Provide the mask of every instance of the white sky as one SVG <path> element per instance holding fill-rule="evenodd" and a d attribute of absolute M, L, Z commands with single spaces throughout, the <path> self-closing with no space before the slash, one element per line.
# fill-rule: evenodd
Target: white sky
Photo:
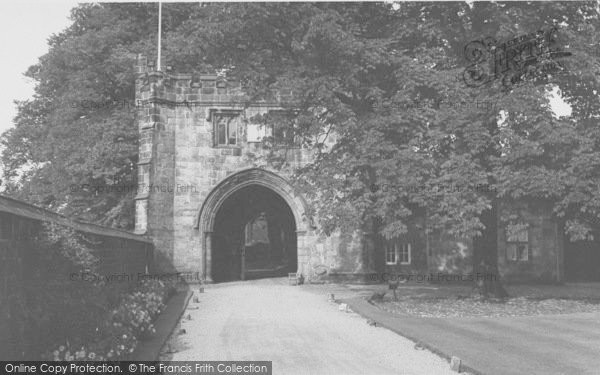
<path fill-rule="evenodd" d="M 43 55 L 48 51 L 47 40 L 49 36 L 62 30 L 70 24 L 68 18 L 71 8 L 77 5 L 77 1 L 68 0 L 33 1 L 29 0 L 9 0 L 0 2 L 0 46 L 2 50 L 0 54 L 0 70 L 3 75 L 3 86 L 0 90 L 0 134 L 12 126 L 12 120 L 16 114 L 16 107 L 13 103 L 14 100 L 21 100 L 30 98 L 33 93 L 33 83 L 23 76 L 28 67 L 36 63 L 39 57 Z"/>
<path fill-rule="evenodd" d="M 557 117 L 564 116 L 570 116 L 572 112 L 571 106 L 563 100 L 560 94 L 558 87 L 555 86 L 550 93 L 550 105 L 554 113 Z"/>

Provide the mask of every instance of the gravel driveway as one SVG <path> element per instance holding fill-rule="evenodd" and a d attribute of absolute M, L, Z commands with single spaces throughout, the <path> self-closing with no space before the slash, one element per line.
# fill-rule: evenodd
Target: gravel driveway
<path fill-rule="evenodd" d="M 415 349 L 414 343 L 386 329 L 368 325 L 365 319 L 356 314 L 339 311 L 338 305 L 327 301 L 326 295 L 302 286 L 288 286 L 283 278 L 218 284 L 207 286 L 204 293 L 196 293 L 200 300 L 197 304 L 192 299 L 179 326 L 163 350 L 176 352 L 162 355 L 161 360 L 264 360 L 273 361 L 273 374 L 421 374 L 432 375 L 456 374 L 450 370 L 448 362 L 429 351 Z M 185 329 L 186 334 L 179 334 L 180 329 Z"/>

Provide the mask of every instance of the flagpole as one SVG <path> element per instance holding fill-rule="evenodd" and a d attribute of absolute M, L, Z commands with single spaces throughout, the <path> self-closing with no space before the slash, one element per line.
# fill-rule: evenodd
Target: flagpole
<path fill-rule="evenodd" d="M 157 71 L 161 71 L 161 36 L 162 16 L 162 4 L 159 0 L 158 5 L 159 3 L 158 20 L 158 44 L 157 63 Z"/>

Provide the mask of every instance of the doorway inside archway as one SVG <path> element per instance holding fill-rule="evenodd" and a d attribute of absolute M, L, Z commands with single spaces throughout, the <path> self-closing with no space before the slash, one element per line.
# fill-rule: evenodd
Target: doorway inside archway
<path fill-rule="evenodd" d="M 297 249 L 296 226 L 293 213 L 283 198 L 269 188 L 257 185 L 250 185 L 238 190 L 226 199 L 217 211 L 213 233 L 212 260 L 211 272 L 213 281 L 218 282 L 284 276 L 289 272 L 297 272 Z"/>

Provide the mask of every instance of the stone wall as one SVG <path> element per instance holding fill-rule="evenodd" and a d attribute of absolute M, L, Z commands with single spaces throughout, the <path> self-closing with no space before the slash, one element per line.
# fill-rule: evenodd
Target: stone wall
<path fill-rule="evenodd" d="M 31 295 L 31 283 L 38 275 L 50 272 L 52 280 L 43 279 L 51 287 L 55 287 L 53 283 L 89 283 L 89 275 L 73 274 L 58 274 L 41 261 L 40 250 L 35 241 L 45 223 L 52 223 L 73 229 L 78 233 L 84 235 L 87 240 L 86 244 L 98 259 L 97 270 L 98 275 L 131 275 L 135 279 L 137 274 L 153 273 L 153 244 L 149 239 L 132 233 L 83 222 L 73 221 L 59 214 L 33 206 L 24 202 L 0 196 L 0 360 L 6 360 L 10 358 L 19 358 L 31 343 L 22 337 L 31 337 L 23 334 L 22 330 L 33 328 L 20 326 L 21 318 L 21 304 L 27 301 L 32 309 L 45 307 L 35 305 L 35 296 Z M 132 283 L 121 282 L 108 285 L 107 288 L 123 288 Z M 33 292 L 41 292 L 35 288 Z"/>

